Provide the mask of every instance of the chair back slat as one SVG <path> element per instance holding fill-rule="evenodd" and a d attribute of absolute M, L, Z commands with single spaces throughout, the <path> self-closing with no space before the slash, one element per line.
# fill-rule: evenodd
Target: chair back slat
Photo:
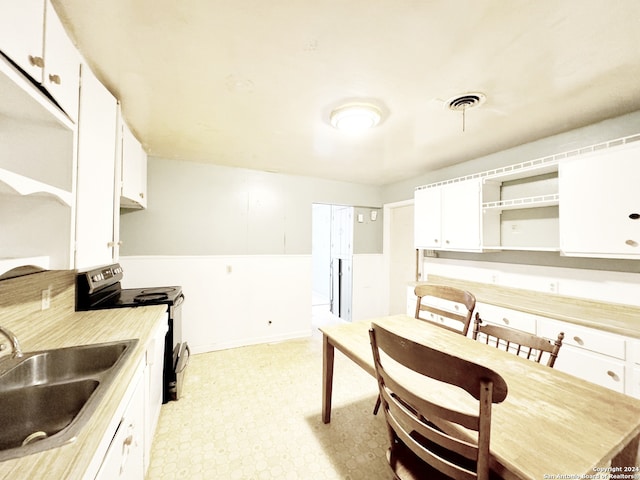
<path fill-rule="evenodd" d="M 564 332 L 560 332 L 554 342 L 542 337 L 536 335 L 506 327 L 487 324 L 483 325 L 479 312 L 476 312 L 474 321 L 473 336 L 474 340 L 484 341 L 487 345 L 495 343 L 496 349 L 504 345 L 504 350 L 541 364 L 543 357 L 546 353 L 547 359 L 546 365 L 550 367 L 554 366 L 564 338 Z"/>
<path fill-rule="evenodd" d="M 469 292 L 458 288 L 445 285 L 433 284 L 423 284 L 415 287 L 414 292 L 417 299 L 415 313 L 415 318 L 422 320 L 429 321 L 448 329 L 462 334 L 466 336 L 468 332 L 476 302 L 475 296 Z M 438 319 L 442 319 L 448 323 L 441 323 Z"/>

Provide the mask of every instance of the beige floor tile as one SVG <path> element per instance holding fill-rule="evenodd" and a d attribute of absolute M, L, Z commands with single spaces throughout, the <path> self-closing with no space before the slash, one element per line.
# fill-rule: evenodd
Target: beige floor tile
<path fill-rule="evenodd" d="M 146 480 L 205 479 L 273 480 L 388 480 L 392 478 L 385 456 L 388 442 L 383 415 L 373 416 L 372 411 L 377 394 L 375 380 L 340 353 L 336 353 L 332 421 L 329 425 L 324 425 L 320 417 L 321 397 L 322 348 L 320 335 L 315 334 L 308 339 L 238 348 L 193 356 L 188 368 L 182 399 L 163 405 Z"/>

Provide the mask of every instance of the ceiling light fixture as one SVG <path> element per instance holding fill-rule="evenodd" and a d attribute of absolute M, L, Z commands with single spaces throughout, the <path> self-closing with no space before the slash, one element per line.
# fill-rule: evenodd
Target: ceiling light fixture
<path fill-rule="evenodd" d="M 337 108 L 330 113 L 330 122 L 333 127 L 341 131 L 354 132 L 360 132 L 375 127 L 381 121 L 381 112 L 379 108 L 374 105 L 366 103 L 351 103 Z"/>

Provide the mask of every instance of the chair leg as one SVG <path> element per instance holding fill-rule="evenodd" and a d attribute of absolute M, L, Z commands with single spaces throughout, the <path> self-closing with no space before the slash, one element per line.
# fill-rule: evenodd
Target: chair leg
<path fill-rule="evenodd" d="M 374 405 L 373 415 L 377 415 L 379 408 L 381 404 L 381 399 L 380 395 L 378 395 L 375 406 Z"/>

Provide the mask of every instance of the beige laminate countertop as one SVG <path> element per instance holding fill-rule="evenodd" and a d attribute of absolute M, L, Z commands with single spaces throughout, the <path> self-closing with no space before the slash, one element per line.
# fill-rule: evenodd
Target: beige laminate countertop
<path fill-rule="evenodd" d="M 478 302 L 490 304 L 562 321 L 593 328 L 617 334 L 640 339 L 640 307 L 614 303 L 601 302 L 578 298 L 495 285 L 475 282 L 433 275 L 429 275 L 428 282 L 448 285 L 464 289 L 474 294 Z M 414 285 L 427 282 L 415 282 Z"/>
<path fill-rule="evenodd" d="M 55 448 L 24 457 L 0 462 L 0 479 L 44 478 L 69 479 L 82 479 L 94 456 L 112 418 L 115 414 L 145 352 L 146 345 L 156 330 L 166 318 L 166 305 L 125 308 L 84 312 L 74 312 L 59 318 L 53 318 L 39 325 L 31 325 L 28 334 L 17 334 L 25 352 L 37 350 L 115 341 L 135 338 L 139 340 L 132 355 L 120 371 L 115 381 L 98 406 L 88 423 L 80 432 L 74 442 Z"/>

